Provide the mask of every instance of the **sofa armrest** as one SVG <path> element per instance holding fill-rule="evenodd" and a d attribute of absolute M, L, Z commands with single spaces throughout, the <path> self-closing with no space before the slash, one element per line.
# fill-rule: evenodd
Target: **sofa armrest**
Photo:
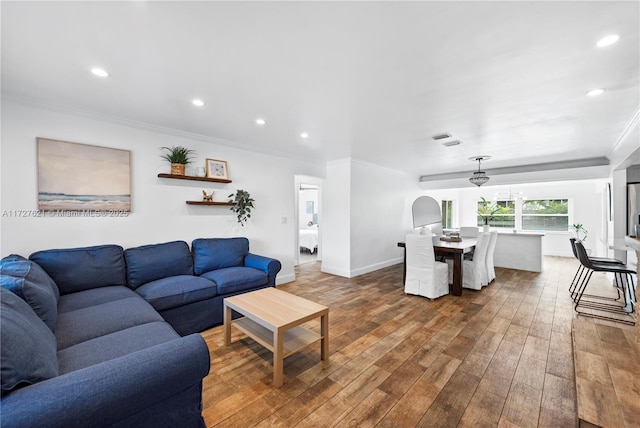
<path fill-rule="evenodd" d="M 198 334 L 192 334 L 89 367 L 65 374 L 15 391 L 1 398 L 2 428 L 32 426 L 65 427 L 110 426 L 133 416 L 148 408 L 168 400 L 195 385 L 201 384 L 203 377 L 208 374 L 210 366 L 209 352 L 203 338 Z M 195 407 L 201 412 L 201 392 L 200 401 Z M 168 407 L 167 412 L 174 410 Z"/>
<path fill-rule="evenodd" d="M 268 286 L 275 286 L 275 281 L 277 273 L 281 270 L 281 264 L 278 260 L 250 253 L 248 253 L 244 259 L 244 266 L 249 267 L 260 270 L 268 274 Z"/>

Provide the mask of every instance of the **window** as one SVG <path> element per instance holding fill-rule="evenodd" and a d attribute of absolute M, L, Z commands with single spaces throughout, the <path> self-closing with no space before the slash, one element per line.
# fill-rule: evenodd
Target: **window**
<path fill-rule="evenodd" d="M 441 200 L 442 208 L 441 210 L 442 214 L 442 224 L 443 228 L 448 229 L 452 228 L 453 208 L 453 201 L 447 200 Z"/>
<path fill-rule="evenodd" d="M 522 204 L 522 230 L 568 231 L 569 221 L 568 199 L 544 199 L 542 200 L 525 200 Z"/>
<path fill-rule="evenodd" d="M 489 205 L 488 201 L 484 200 L 478 202 L 477 211 L 477 225 L 480 226 L 487 224 L 496 228 L 508 228 L 512 229 L 515 227 L 516 219 L 515 213 L 516 207 L 514 200 L 508 200 L 496 201 Z"/>
<path fill-rule="evenodd" d="M 569 225 L 569 199 L 544 199 L 528 200 L 519 198 L 489 202 L 482 198 L 477 204 L 477 226 L 487 224 L 494 228 L 513 229 L 528 231 L 568 231 Z"/>

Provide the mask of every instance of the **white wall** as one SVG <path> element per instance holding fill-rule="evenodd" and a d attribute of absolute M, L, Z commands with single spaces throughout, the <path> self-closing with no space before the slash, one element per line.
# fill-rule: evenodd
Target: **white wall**
<path fill-rule="evenodd" d="M 397 241 L 403 241 L 408 230 L 412 229 L 411 205 L 417 196 L 415 192 L 420 192 L 417 182 L 404 173 L 361 162 L 353 161 L 351 167 L 351 276 L 356 276 L 402 262 L 403 251 L 397 247 Z"/>
<path fill-rule="evenodd" d="M 582 223 L 589 233 L 586 243 L 588 248 L 592 249 L 592 254 L 602 256 L 607 255 L 607 234 L 609 223 L 605 216 L 606 186 L 608 180 L 601 179 L 597 180 L 584 180 L 547 183 L 540 183 L 524 184 L 511 186 L 511 190 L 514 194 L 521 191 L 527 199 L 558 198 L 569 198 L 573 215 L 569 219 L 569 224 Z M 454 217 L 454 227 L 475 225 L 477 201 L 484 197 L 489 200 L 493 200 L 495 193 L 509 194 L 510 186 L 484 186 L 479 188 L 471 187 L 462 189 L 440 190 L 434 190 L 426 193 L 438 200 L 447 199 L 453 200 L 456 207 L 457 217 Z M 573 257 L 568 239 L 574 235 L 570 232 L 545 232 L 542 242 L 544 255 L 552 255 Z M 614 209 L 624 209 L 624 201 L 614 198 Z"/>
<path fill-rule="evenodd" d="M 323 207 L 323 218 L 321 227 L 323 243 L 323 256 L 322 271 L 347 277 L 356 276 L 402 262 L 403 250 L 397 247 L 397 241 L 403 241 L 406 234 L 412 227 L 411 206 L 416 197 L 424 193 L 418 186 L 417 180 L 401 172 L 349 159 L 344 159 L 327 163 L 327 176 L 322 190 Z"/>
<path fill-rule="evenodd" d="M 336 161 L 328 162 L 326 166 L 326 178 L 321 190 L 322 208 L 322 223 L 320 232 L 322 236 L 322 260 L 321 271 L 346 277 L 351 277 L 351 266 L 350 259 L 351 245 L 350 241 L 351 227 L 350 221 L 351 211 L 351 159 L 342 159 Z"/>
<path fill-rule="evenodd" d="M 245 236 L 249 239 L 251 252 L 279 259 L 284 267 L 278 276 L 278 284 L 294 280 L 296 225 L 294 193 L 292 189 L 293 177 L 297 174 L 323 176 L 325 167 L 238 149 L 193 136 L 169 133 L 81 114 L 54 111 L 34 106 L 2 100 L 1 178 L 1 221 L 0 252 L 3 257 L 13 252 L 27 256 L 38 249 L 63 248 L 113 243 L 126 247 L 177 240 L 190 241 L 199 237 L 222 237 Z M 132 163 L 132 213 L 127 217 L 109 218 L 16 217 L 10 214 L 18 210 L 37 210 L 36 136 L 79 143 L 130 150 Z M 203 165 L 206 157 L 227 160 L 232 183 L 224 184 L 184 181 L 157 178 L 158 173 L 169 172 L 169 165 L 160 158 L 160 146 L 183 145 L 196 151 L 199 162 Z M 215 191 L 214 200 L 227 200 L 227 196 L 239 188 L 249 191 L 256 201 L 254 213 L 246 226 L 241 227 L 228 207 L 187 206 L 185 200 L 200 200 L 202 190 Z"/>

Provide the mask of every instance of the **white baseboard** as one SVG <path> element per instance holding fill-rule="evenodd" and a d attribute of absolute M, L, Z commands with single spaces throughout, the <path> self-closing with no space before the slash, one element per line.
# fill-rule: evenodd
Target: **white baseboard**
<path fill-rule="evenodd" d="M 349 271 L 341 268 L 337 268 L 330 266 L 328 266 L 324 263 L 322 263 L 321 268 L 321 272 L 330 274 L 344 277 L 349 278 L 351 277 Z"/>
<path fill-rule="evenodd" d="M 284 275 L 278 275 L 276 279 L 276 286 L 295 281 L 295 273 L 290 273 L 292 274 Z"/>
<path fill-rule="evenodd" d="M 351 278 L 378 270 L 404 262 L 402 257 L 397 258 L 377 263 L 360 268 L 356 269 L 348 270 L 340 268 L 335 268 L 331 266 L 327 266 L 323 262 L 321 269 L 322 272 L 344 277 Z"/>
<path fill-rule="evenodd" d="M 543 256 L 552 256 L 565 257 L 569 257 L 573 258 L 574 256 L 572 253 L 568 252 L 546 252 L 548 253 L 544 253 Z"/>
<path fill-rule="evenodd" d="M 351 270 L 351 277 L 353 277 L 361 275 L 382 269 L 391 266 L 401 263 L 403 263 L 403 256 L 398 258 L 389 260 L 383 262 L 377 263 L 357 269 Z"/>

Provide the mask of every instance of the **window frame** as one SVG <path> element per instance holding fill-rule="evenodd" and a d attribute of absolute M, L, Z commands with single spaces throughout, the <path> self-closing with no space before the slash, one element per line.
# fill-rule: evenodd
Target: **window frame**
<path fill-rule="evenodd" d="M 564 197 L 547 197 L 525 198 L 518 197 L 513 199 L 506 198 L 493 200 L 491 204 L 496 204 L 500 202 L 513 202 L 514 206 L 514 212 L 509 214 L 492 214 L 493 218 L 489 220 L 489 226 L 499 230 L 512 229 L 526 232 L 561 233 L 570 232 L 570 227 L 573 220 L 573 202 L 572 198 Z M 524 214 L 524 203 L 530 201 L 567 201 L 567 214 Z M 567 230 L 533 229 L 527 229 L 523 228 L 525 216 L 546 217 L 556 217 L 561 216 L 567 218 Z M 514 217 L 514 222 L 513 226 L 506 226 L 496 225 L 493 220 L 497 217 Z M 483 217 L 476 212 L 476 220 L 478 227 L 482 227 L 484 223 Z M 476 203 L 476 211 L 482 201 L 478 200 Z"/>
<path fill-rule="evenodd" d="M 524 225 L 524 221 L 525 217 L 535 217 L 539 218 L 546 217 L 566 217 L 567 223 L 567 227 L 566 231 L 568 231 L 571 225 L 572 215 L 572 204 L 570 198 L 536 198 L 534 199 L 527 199 L 521 201 L 521 215 L 520 220 L 521 226 L 520 230 L 531 232 L 565 232 L 565 230 L 539 229 L 525 229 Z M 566 201 L 567 210 L 567 214 L 561 214 L 557 213 L 551 214 L 538 214 L 524 213 L 524 206 L 525 202 L 530 202 L 532 201 Z"/>

